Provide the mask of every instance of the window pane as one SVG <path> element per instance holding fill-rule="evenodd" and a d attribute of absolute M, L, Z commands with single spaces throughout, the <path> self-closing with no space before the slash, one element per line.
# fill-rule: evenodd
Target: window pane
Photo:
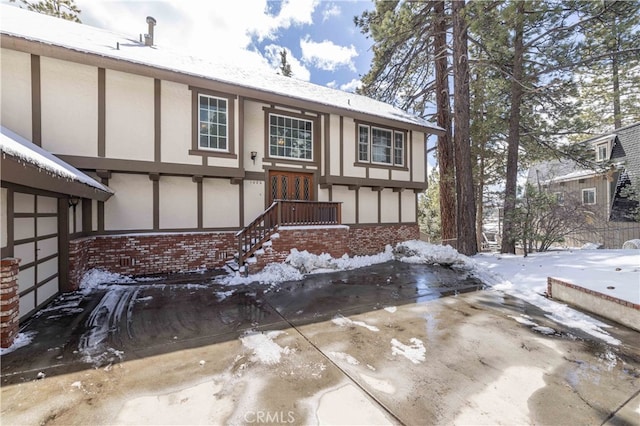
<path fill-rule="evenodd" d="M 392 164 L 391 157 L 391 131 L 377 128 L 372 128 L 371 132 L 372 134 L 372 161 L 382 163 L 388 164 Z"/>
<path fill-rule="evenodd" d="M 270 155 L 291 158 L 310 160 L 313 158 L 313 144 L 312 121 L 294 118 L 270 115 L 269 121 L 271 124 L 269 128 L 270 135 L 269 139 L 270 149 L 269 148 Z"/>
<path fill-rule="evenodd" d="M 394 144 L 394 165 L 404 165 L 404 134 L 397 132 L 393 134 L 395 139 Z"/>
<path fill-rule="evenodd" d="M 201 148 L 227 150 L 227 115 L 226 110 L 227 104 L 226 100 L 204 95 L 199 95 L 199 103 L 200 107 L 199 116 L 199 121 L 200 137 L 199 144 Z"/>

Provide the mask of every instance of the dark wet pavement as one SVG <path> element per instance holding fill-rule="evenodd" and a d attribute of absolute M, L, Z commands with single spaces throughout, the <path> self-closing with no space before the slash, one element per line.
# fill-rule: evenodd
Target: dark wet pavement
<path fill-rule="evenodd" d="M 355 270 L 311 275 L 300 281 L 284 283 L 272 286 L 257 283 L 239 286 L 222 286 L 213 282 L 216 274 L 186 274 L 140 281 L 136 284 L 115 284 L 88 294 L 74 293 L 62 295 L 21 326 L 21 332 L 34 334 L 32 343 L 3 356 L 1 370 L 3 385 L 28 380 L 41 371 L 48 375 L 60 374 L 236 339 L 248 329 L 280 329 L 327 320 L 337 315 L 351 315 L 394 305 L 425 301 L 445 296 L 481 289 L 483 284 L 459 271 L 439 266 L 417 265 L 394 261 Z"/>

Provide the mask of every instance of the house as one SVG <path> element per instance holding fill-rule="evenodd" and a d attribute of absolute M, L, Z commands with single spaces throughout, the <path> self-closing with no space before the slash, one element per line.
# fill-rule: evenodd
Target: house
<path fill-rule="evenodd" d="M 336 256 L 369 254 L 381 251 L 385 245 L 419 237 L 416 196 L 426 188 L 426 142 L 429 135 L 442 133 L 441 129 L 400 109 L 372 99 L 233 64 L 200 59 L 154 46 L 155 19 L 148 17 L 145 37 L 131 37 L 3 5 L 1 36 L 1 119 L 3 139 L 31 154 L 21 157 L 2 144 L 2 258 L 21 258 L 18 274 L 20 318 L 25 318 L 59 291 L 75 290 L 85 270 L 98 267 L 130 275 L 220 267 L 235 255 L 255 270 L 269 261 L 284 259 L 292 247 Z M 45 156 L 67 172 L 56 172 L 39 164 L 38 155 Z"/>
<path fill-rule="evenodd" d="M 575 199 L 587 207 L 594 222 L 593 232 L 570 236 L 569 243 L 573 245 L 581 245 L 586 242 L 593 242 L 608 248 L 621 248 L 625 241 L 640 238 L 640 224 L 638 220 L 638 200 L 629 194 L 630 189 L 640 189 L 640 123 L 635 123 L 606 134 L 596 136 L 581 142 L 593 158 L 584 165 L 571 160 L 557 160 L 540 163 L 530 169 L 527 180 L 530 184 L 543 187 L 554 194 L 560 202 L 569 198 Z"/>

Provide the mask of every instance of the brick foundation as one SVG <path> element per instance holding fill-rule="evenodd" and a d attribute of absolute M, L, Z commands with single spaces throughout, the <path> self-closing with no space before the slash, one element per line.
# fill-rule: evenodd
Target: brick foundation
<path fill-rule="evenodd" d="M 76 290 L 84 273 L 89 269 L 98 268 L 122 274 L 137 275 L 178 272 L 206 268 L 214 268 L 223 266 L 226 259 L 234 254 L 236 245 L 235 232 L 224 232 L 208 233 L 197 233 L 140 234 L 95 236 L 70 241 L 70 250 L 69 287 L 65 291 Z"/>
<path fill-rule="evenodd" d="M 0 348 L 7 348 L 12 345 L 19 330 L 19 306 L 18 285 L 17 281 L 18 277 L 20 259 L 11 258 L 1 259 L 0 270 Z"/>
<path fill-rule="evenodd" d="M 383 224 L 381 225 L 350 225 L 349 238 L 349 251 L 351 255 L 372 255 L 384 251 L 385 246 L 389 244 L 393 246 L 400 242 L 410 240 L 419 239 L 420 236 L 418 224 Z"/>
<path fill-rule="evenodd" d="M 292 248 L 296 248 L 301 251 L 306 250 L 310 253 L 319 255 L 325 253 L 337 258 L 349 253 L 348 243 L 349 239 L 349 226 L 309 227 L 283 226 L 278 229 L 278 238 L 271 238 L 271 245 L 263 247 L 264 253 L 259 252 L 255 257 L 256 263 L 248 263 L 249 273 L 254 273 L 260 271 L 269 263 L 280 263 L 284 261 L 290 253 Z"/>

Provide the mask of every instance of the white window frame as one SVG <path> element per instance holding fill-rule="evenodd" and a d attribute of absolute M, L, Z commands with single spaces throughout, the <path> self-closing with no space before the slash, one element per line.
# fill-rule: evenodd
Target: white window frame
<path fill-rule="evenodd" d="M 602 162 L 607 160 L 609 155 L 609 144 L 610 143 L 606 142 L 605 143 L 601 143 L 597 144 L 595 148 L 596 152 L 596 161 L 598 162 Z M 604 147 L 604 156 L 601 155 L 601 153 L 600 148 Z"/>
<path fill-rule="evenodd" d="M 198 118 L 198 142 L 197 146 L 199 150 L 221 152 L 230 152 L 229 123 L 229 100 L 225 98 L 199 93 L 198 96 L 197 110 Z M 224 123 L 217 122 L 213 123 L 209 121 L 203 121 L 202 118 L 201 99 L 203 98 L 212 99 L 219 103 L 221 101 L 225 102 L 224 115 Z M 208 126 L 212 124 L 216 125 L 219 130 L 220 126 L 225 126 L 225 135 L 212 135 L 208 133 L 204 134 L 201 131 L 204 126 Z M 206 136 L 210 142 L 212 136 L 213 137 L 217 138 L 219 147 L 220 138 L 224 136 L 225 148 L 205 146 L 202 145 L 202 136 Z"/>
<path fill-rule="evenodd" d="M 388 128 L 364 124 L 357 124 L 357 162 L 390 167 L 405 167 L 406 145 L 406 136 L 405 132 Z M 385 146 L 376 146 L 375 148 L 380 148 L 389 150 L 389 162 L 377 161 L 374 160 L 374 146 L 373 134 L 374 130 L 377 130 L 390 133 L 390 144 Z M 360 129 L 367 129 L 367 159 L 360 158 L 362 143 Z M 396 162 L 396 152 L 398 148 L 396 146 L 396 137 L 401 136 L 401 148 L 400 162 Z"/>
<path fill-rule="evenodd" d="M 283 114 L 271 113 L 271 111 L 268 115 L 268 141 L 267 148 L 269 153 L 269 157 L 274 158 L 278 158 L 297 161 L 314 162 L 314 122 L 313 120 L 296 117 Z M 271 144 L 272 139 L 271 128 L 272 128 L 271 119 L 273 117 L 279 117 L 287 120 L 287 119 L 310 123 L 310 139 L 311 145 L 309 150 L 310 154 L 310 158 L 297 157 L 291 156 L 272 154 L 271 152 L 272 142 Z M 282 139 L 284 144 L 286 144 L 286 140 Z M 290 151 L 294 149 L 293 147 L 290 147 Z"/>
<path fill-rule="evenodd" d="M 588 188 L 582 189 L 582 198 L 581 198 L 583 206 L 584 205 L 595 205 L 597 200 L 596 195 L 596 189 L 595 187 L 593 188 Z M 592 192 L 593 194 L 593 202 L 589 203 L 590 202 L 585 202 L 585 193 L 587 193 L 588 192 Z"/>
<path fill-rule="evenodd" d="M 357 142 L 358 150 L 357 154 L 358 162 L 366 162 L 366 163 L 370 162 L 370 135 L 371 129 L 370 131 L 370 126 L 363 124 L 358 124 Z M 363 134 L 361 134 L 361 129 L 367 130 L 365 134 L 366 138 L 366 141 L 362 142 L 361 138 Z M 361 147 L 366 147 L 366 158 L 361 158 L 361 153 L 365 151 L 361 151 Z"/>

